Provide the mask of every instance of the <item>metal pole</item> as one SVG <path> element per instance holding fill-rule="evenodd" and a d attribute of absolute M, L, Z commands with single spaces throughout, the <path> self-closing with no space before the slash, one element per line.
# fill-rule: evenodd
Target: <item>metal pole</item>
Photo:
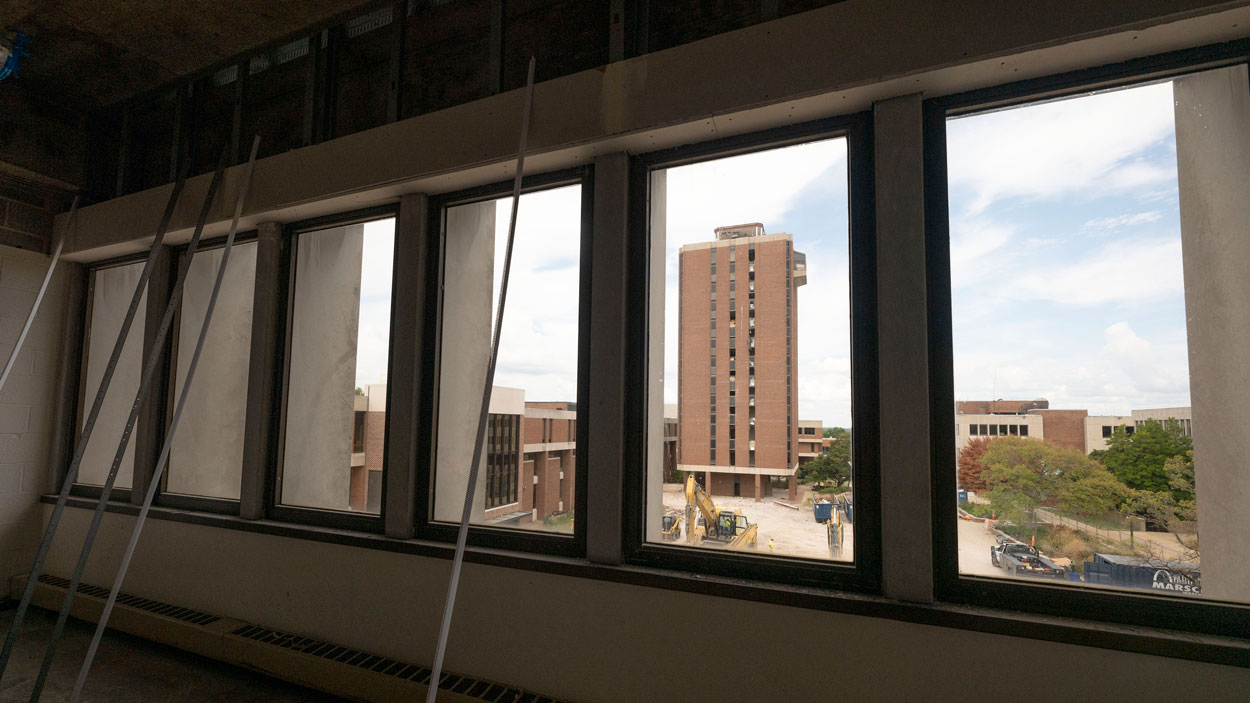
<path fill-rule="evenodd" d="M 141 299 L 185 182 L 187 165 L 185 163 L 171 194 L 131 301 L 90 410 L 85 421 L 73 456 L 64 476 L 64 480 L 27 580 L 22 596 L 0 653 L 0 681 L 2 679 L 29 605 L 71 490 L 77 476 L 79 467 L 99 414 Z"/>
<path fill-rule="evenodd" d="M 182 390 L 165 438 L 161 453 L 147 489 L 145 498 L 122 559 L 73 689 L 70 700 L 75 703 L 79 700 L 91 666 L 126 574 L 144 524 L 152 504 L 170 453 L 174 437 L 191 388 L 216 305 L 246 197 L 250 188 L 251 179 L 260 140 L 256 135 L 240 188 L 230 229 L 224 247 L 221 260 L 200 331 L 182 386 Z"/>
<path fill-rule="evenodd" d="M 31 310 L 8 360 L 3 370 L 0 374 L 0 390 L 2 390 L 13 367 L 39 309 L 42 300 L 59 260 L 64 244 L 69 232 L 70 223 L 75 220 L 77 208 L 79 203 L 79 196 L 75 195 L 64 229 L 52 253 L 51 261 Z"/>
<path fill-rule="evenodd" d="M 480 460 L 481 461 L 502 327 L 519 205 L 519 201 L 532 102 L 536 59 L 530 57 L 516 170 L 514 177 L 511 213 L 493 335 L 473 456 L 449 583 L 448 592 L 441 623 L 426 701 L 435 703 L 437 695 L 467 538 Z"/>
<path fill-rule="evenodd" d="M 181 265 L 156 338 L 158 342 L 149 352 L 137 392 L 110 469 L 93 513 L 93 517 L 81 548 L 79 558 L 69 584 L 52 633 L 46 647 L 43 662 L 30 697 L 31 703 L 38 701 L 55 656 L 56 650 L 71 608 L 97 533 L 143 402 L 151 386 L 162 357 L 167 337 L 185 285 L 186 275 L 200 239 L 227 165 L 227 155 L 225 151 L 210 184 L 199 218 Z"/>

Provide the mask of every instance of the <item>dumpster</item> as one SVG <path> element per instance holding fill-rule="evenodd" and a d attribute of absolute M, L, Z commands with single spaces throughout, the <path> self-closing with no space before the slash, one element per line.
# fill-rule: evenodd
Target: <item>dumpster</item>
<path fill-rule="evenodd" d="M 822 500 L 817 502 L 813 502 L 813 508 L 815 520 L 819 523 L 827 523 L 831 518 L 832 512 L 836 504 L 834 502 L 826 500 Z"/>

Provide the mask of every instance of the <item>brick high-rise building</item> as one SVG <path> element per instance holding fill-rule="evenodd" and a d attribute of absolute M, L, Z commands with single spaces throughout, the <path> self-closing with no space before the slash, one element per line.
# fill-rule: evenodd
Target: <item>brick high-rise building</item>
<path fill-rule="evenodd" d="M 796 490 L 795 472 L 798 464 L 797 363 L 797 287 L 806 283 L 806 256 L 793 250 L 792 236 L 785 233 L 766 234 L 761 223 L 716 228 L 714 241 L 690 244 L 680 248 L 679 329 L 679 410 L 678 469 L 695 473 L 712 495 L 752 495 L 757 499 L 771 493 L 770 477 L 788 476 L 791 498 Z"/>

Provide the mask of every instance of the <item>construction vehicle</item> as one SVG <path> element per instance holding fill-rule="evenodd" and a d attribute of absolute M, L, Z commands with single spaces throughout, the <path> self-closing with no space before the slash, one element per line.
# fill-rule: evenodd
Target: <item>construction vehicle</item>
<path fill-rule="evenodd" d="M 718 542 L 736 550 L 745 547 L 756 548 L 758 525 L 750 523 L 739 510 L 718 510 L 714 503 L 702 487 L 698 485 L 693 474 L 687 476 L 685 491 L 686 499 L 686 540 L 688 544 L 698 545 L 707 540 Z"/>
<path fill-rule="evenodd" d="M 682 516 L 679 512 L 673 510 L 665 513 L 662 517 L 662 522 L 661 539 L 664 541 L 675 541 L 679 539 L 681 535 Z"/>

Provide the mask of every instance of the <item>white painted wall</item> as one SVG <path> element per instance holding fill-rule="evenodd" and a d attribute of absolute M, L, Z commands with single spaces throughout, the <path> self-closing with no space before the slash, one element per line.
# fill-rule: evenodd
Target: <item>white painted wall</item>
<path fill-rule="evenodd" d="M 47 463 L 54 397 L 67 284 L 66 270 L 62 268 L 54 276 L 11 374 L 0 394 L 0 579 L 25 572 L 33 560 L 43 526 L 38 496 L 49 490 L 50 476 Z M 0 245 L 0 370 L 14 348 L 51 259 L 36 253 Z"/>

